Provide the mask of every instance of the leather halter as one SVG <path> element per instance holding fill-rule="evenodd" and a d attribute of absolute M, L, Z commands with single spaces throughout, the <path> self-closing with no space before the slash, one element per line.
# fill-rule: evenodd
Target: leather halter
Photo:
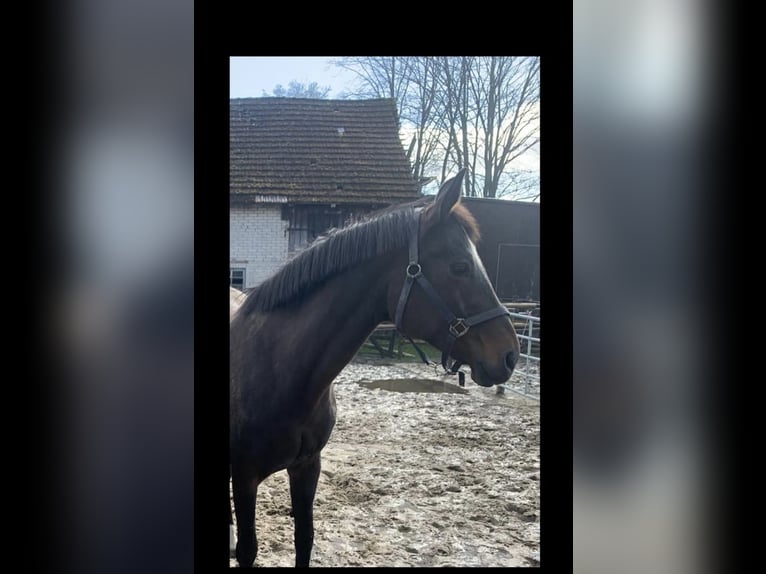
<path fill-rule="evenodd" d="M 417 282 L 433 305 L 439 309 L 447 322 L 447 345 L 442 354 L 442 365 L 445 371 L 457 372 L 462 363 L 456 360 L 449 369 L 447 363 L 456 340 L 466 334 L 472 327 L 498 317 L 506 315 L 510 316 L 509 311 L 501 305 L 467 318 L 457 317 L 450 309 L 428 279 L 423 275 L 419 260 L 419 233 L 421 214 L 412 220 L 409 230 L 408 244 L 409 252 L 409 262 L 406 269 L 406 276 L 397 306 L 395 317 L 395 324 L 398 330 L 403 333 L 402 320 L 412 287 Z M 421 353 L 421 357 L 427 362 L 425 356 Z"/>

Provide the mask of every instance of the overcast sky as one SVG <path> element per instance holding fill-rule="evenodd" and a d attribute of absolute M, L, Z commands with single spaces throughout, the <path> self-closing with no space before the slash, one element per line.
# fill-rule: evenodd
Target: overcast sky
<path fill-rule="evenodd" d="M 263 91 L 271 92 L 277 84 L 281 84 L 286 88 L 291 80 L 296 80 L 307 85 L 315 81 L 321 86 L 331 86 L 330 98 L 338 97 L 341 92 L 349 89 L 354 79 L 353 74 L 330 64 L 331 57 L 234 57 L 230 58 L 230 98 L 261 97 Z"/>

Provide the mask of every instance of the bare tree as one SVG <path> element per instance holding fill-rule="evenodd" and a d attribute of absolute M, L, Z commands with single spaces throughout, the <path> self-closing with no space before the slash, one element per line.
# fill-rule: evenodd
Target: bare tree
<path fill-rule="evenodd" d="M 440 119 L 443 109 L 438 104 L 439 77 L 436 63 L 433 58 L 422 58 L 413 58 L 409 70 L 409 82 L 411 86 L 408 98 L 404 101 L 402 119 L 410 124 L 413 130 L 414 157 L 410 152 L 409 158 L 412 164 L 413 174 L 417 180 L 421 182 L 426 180 L 426 172 L 432 168 L 431 163 L 436 152 L 441 134 L 439 127 Z"/>
<path fill-rule="evenodd" d="M 508 197 L 516 200 L 529 201 L 537 201 L 540 197 L 540 183 L 539 170 L 519 169 L 514 169 L 503 175 L 502 186 L 498 191 L 497 197 Z"/>
<path fill-rule="evenodd" d="M 435 59 L 423 57 L 346 57 L 334 61 L 336 65 L 352 72 L 357 76 L 359 83 L 357 87 L 344 95 L 348 97 L 382 97 L 395 99 L 402 134 L 409 142 L 407 155 L 411 163 L 414 177 L 421 183 L 427 179 L 426 174 L 438 145 L 439 137 L 437 116 L 441 109 L 437 105 L 438 76 Z"/>
<path fill-rule="evenodd" d="M 331 91 L 331 86 L 319 86 L 317 82 L 312 82 L 307 85 L 294 80 L 288 84 L 287 90 L 281 84 L 277 84 L 271 94 L 265 91 L 261 94 L 265 97 L 273 96 L 280 97 L 326 99 Z"/>
<path fill-rule="evenodd" d="M 487 57 L 356 57 L 337 59 L 336 64 L 355 73 L 359 80 L 358 88 L 347 95 L 351 97 L 390 97 L 396 101 L 403 138 L 409 142 L 408 153 L 414 175 L 421 183 L 432 177 L 443 181 L 450 172 L 463 167 L 468 167 L 464 193 L 469 196 L 496 197 L 507 196 L 522 199 L 539 198 L 539 171 L 519 162 L 536 149 L 539 142 L 539 57 Z"/>
<path fill-rule="evenodd" d="M 471 123 L 469 117 L 470 111 L 467 105 L 466 95 L 467 79 L 472 63 L 472 58 L 446 58 L 441 58 L 441 84 L 444 94 L 443 105 L 445 109 L 444 117 L 446 121 L 445 127 L 448 131 L 444 160 L 442 164 L 442 181 L 446 178 L 448 166 L 452 164 L 459 168 L 471 166 L 470 150 L 467 126 Z M 473 195 L 473 173 L 470 169 L 464 180 L 465 190 L 465 195 Z"/>
<path fill-rule="evenodd" d="M 441 140 L 442 146 L 441 181 L 446 180 L 448 167 L 452 164 L 456 164 L 461 168 L 464 164 L 464 159 L 461 155 L 458 134 L 459 126 L 464 123 L 461 117 L 459 104 L 462 87 L 461 82 L 465 76 L 460 72 L 462 63 L 456 64 L 457 58 L 442 57 L 437 59 L 440 76 L 440 104 L 443 111 L 440 128 L 447 133 L 447 138 Z M 468 177 L 465 181 L 468 190 Z"/>
<path fill-rule="evenodd" d="M 345 57 L 333 60 L 335 65 L 354 73 L 359 81 L 357 88 L 343 94 L 344 97 L 353 98 L 391 98 L 396 101 L 398 116 L 402 118 L 402 107 L 407 98 L 408 91 L 410 87 L 409 79 L 410 57 L 392 57 Z"/>
<path fill-rule="evenodd" d="M 483 182 L 482 197 L 497 197 L 502 176 L 512 162 L 539 143 L 539 58 L 485 57 L 480 59 L 473 73 L 469 76 L 470 92 L 473 97 L 481 134 L 481 144 L 483 159 Z"/>
<path fill-rule="evenodd" d="M 469 167 L 469 176 L 465 180 L 465 194 L 469 196 L 496 197 L 507 195 L 517 198 L 536 198 L 539 194 L 539 175 L 513 163 L 535 147 L 539 141 L 539 60 L 535 58 L 487 57 L 440 57 L 439 61 L 441 102 L 444 107 L 442 128 L 444 132 L 441 179 L 446 178 L 449 166 Z"/>

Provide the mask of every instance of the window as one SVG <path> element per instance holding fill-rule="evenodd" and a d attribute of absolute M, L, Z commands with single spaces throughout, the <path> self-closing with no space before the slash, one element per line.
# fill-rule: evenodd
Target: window
<path fill-rule="evenodd" d="M 293 253 L 301 250 L 308 246 L 318 236 L 335 227 L 342 227 L 352 214 L 351 210 L 329 206 L 297 206 L 291 208 L 288 215 L 289 219 L 288 236 L 288 252 Z"/>
<path fill-rule="evenodd" d="M 245 290 L 245 268 L 230 268 L 230 286 L 235 288 L 241 291 Z"/>

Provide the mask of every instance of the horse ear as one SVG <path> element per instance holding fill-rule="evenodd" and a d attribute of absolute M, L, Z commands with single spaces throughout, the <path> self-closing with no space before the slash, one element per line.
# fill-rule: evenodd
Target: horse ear
<path fill-rule="evenodd" d="M 461 196 L 462 183 L 466 170 L 464 167 L 452 178 L 445 181 L 440 188 L 435 200 L 434 205 L 435 214 L 439 220 L 445 220 L 451 211 L 459 201 Z"/>

